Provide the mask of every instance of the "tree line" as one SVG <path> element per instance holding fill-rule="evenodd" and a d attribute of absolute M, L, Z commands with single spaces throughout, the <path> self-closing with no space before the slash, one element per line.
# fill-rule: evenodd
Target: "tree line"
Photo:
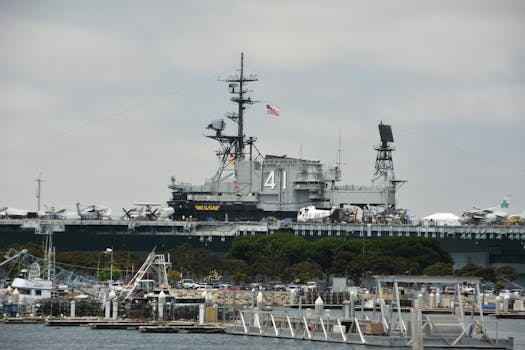
<path fill-rule="evenodd" d="M 184 278 L 204 279 L 212 273 L 221 276 L 228 276 L 230 281 L 235 284 L 258 281 L 276 281 L 305 283 L 305 281 L 323 279 L 330 275 L 342 276 L 353 280 L 356 286 L 372 275 L 445 275 L 478 276 L 487 281 L 496 282 L 512 280 L 518 276 L 512 267 L 503 267 L 496 269 L 479 267 L 471 263 L 454 272 L 452 259 L 440 240 L 416 237 L 386 237 L 368 240 L 362 239 L 347 239 L 340 237 L 330 237 L 313 240 L 291 234 L 272 234 L 270 235 L 250 235 L 235 237 L 226 257 L 220 257 L 207 249 L 184 244 L 163 253 L 170 253 L 172 268 L 168 276 L 172 280 Z M 95 253 L 79 252 L 57 252 L 56 261 L 62 267 L 103 280 L 109 279 L 111 260 L 111 256 L 104 252 Z M 144 261 L 134 252 L 114 250 L 113 255 L 113 279 L 129 279 Z M 40 245 L 24 245 L 32 255 L 41 256 Z"/>
<path fill-rule="evenodd" d="M 360 284 L 362 279 L 372 275 L 383 274 L 404 274 L 411 275 L 422 274 L 426 268 L 439 263 L 452 267 L 452 259 L 439 240 L 414 237 L 386 237 L 372 240 L 356 239 L 347 239 L 339 237 L 331 237 L 314 240 L 308 240 L 302 237 L 291 234 L 274 235 L 242 236 L 235 239 L 229 251 L 228 258 L 244 261 L 248 265 L 248 269 L 242 272 L 252 279 L 262 278 L 301 282 L 314 279 L 319 279 L 330 274 L 351 278 L 356 284 Z"/>

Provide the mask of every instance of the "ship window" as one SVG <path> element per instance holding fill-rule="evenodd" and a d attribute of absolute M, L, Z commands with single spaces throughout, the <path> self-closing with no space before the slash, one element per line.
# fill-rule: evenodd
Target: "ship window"
<path fill-rule="evenodd" d="M 42 291 L 40 290 L 35 290 L 35 294 L 38 295 L 42 295 Z"/>

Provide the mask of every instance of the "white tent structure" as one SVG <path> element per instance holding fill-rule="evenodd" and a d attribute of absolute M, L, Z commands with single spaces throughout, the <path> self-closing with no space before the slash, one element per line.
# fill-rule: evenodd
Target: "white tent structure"
<path fill-rule="evenodd" d="M 422 219 L 422 224 L 426 226 L 459 226 L 460 224 L 458 220 L 459 217 L 455 215 L 452 213 L 436 213 L 431 215 L 430 215 Z"/>

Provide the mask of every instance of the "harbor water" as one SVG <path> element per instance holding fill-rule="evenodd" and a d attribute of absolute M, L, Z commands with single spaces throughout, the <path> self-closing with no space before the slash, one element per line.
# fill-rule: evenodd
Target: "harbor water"
<path fill-rule="evenodd" d="M 234 350 L 248 349 L 257 350 L 277 348 L 281 350 L 300 349 L 327 349 L 334 350 L 353 349 L 350 345 L 344 344 L 313 342 L 307 341 L 221 334 L 145 334 L 135 330 L 93 330 L 89 327 L 51 327 L 40 324 L 6 324 L 0 323 L 0 349 L 19 350 L 25 350 L 34 348 L 51 349 L 76 349 L 80 350 L 89 349 L 109 349 L 113 350 L 126 349 L 149 349 L 162 350 L 166 349 L 217 350 L 223 349 Z M 525 349 L 525 320 L 519 320 L 501 319 L 497 321 L 492 318 L 487 318 L 487 327 L 493 337 L 496 330 L 498 337 L 514 336 L 514 349 Z"/>

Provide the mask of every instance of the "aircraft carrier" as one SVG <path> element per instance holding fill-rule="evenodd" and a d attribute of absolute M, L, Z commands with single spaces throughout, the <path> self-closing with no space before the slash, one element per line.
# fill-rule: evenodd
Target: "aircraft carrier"
<path fill-rule="evenodd" d="M 385 216 L 391 215 L 400 217 L 400 211 L 396 209 L 396 190 L 403 182 L 395 179 L 392 155 L 394 141 L 391 127 L 382 123 L 379 126 L 381 144 L 375 148 L 377 152 L 374 178 L 372 184 L 363 186 L 347 185 L 338 185 L 342 178 L 340 163 L 332 167 L 326 167 L 319 161 L 275 155 L 262 155 L 256 146 L 257 138 L 244 135 L 245 114 L 247 107 L 255 102 L 248 95 L 247 84 L 257 81 L 257 76 L 244 73 L 243 54 L 238 75 L 231 76 L 222 80 L 227 83 L 232 102 L 236 105 L 236 112 L 226 113 L 227 118 L 236 124 L 238 130 L 233 134 L 225 134 L 226 123 L 224 119 L 215 120 L 206 127 L 212 133 L 206 136 L 218 142 L 219 149 L 216 153 L 219 159 L 218 168 L 214 175 L 202 185 L 194 185 L 186 183 L 178 183 L 173 176 L 171 186 L 172 196 L 168 203 L 174 210 L 173 218 L 180 221 L 189 218 L 200 220 L 214 220 L 229 221 L 234 220 L 295 219 L 300 208 L 308 206 L 326 210 L 334 208 L 336 214 L 331 219 L 339 221 L 345 221 L 344 215 L 357 207 L 378 210 Z"/>
<path fill-rule="evenodd" d="M 173 248 L 183 243 L 206 247 L 225 254 L 234 238 L 240 235 L 292 233 L 311 239 L 334 236 L 365 239 L 391 236 L 412 237 L 428 237 L 442 240 L 459 268 L 469 260 L 484 266 L 513 265 L 520 273 L 525 274 L 525 226 L 421 226 L 410 224 L 405 210 L 396 207 L 396 192 L 404 181 L 396 180 L 392 156 L 394 139 L 391 126 L 379 123 L 380 144 L 375 146 L 376 158 L 373 180 L 370 185 L 340 185 L 342 177 L 340 163 L 332 167 L 326 167 L 319 161 L 275 155 L 262 155 L 256 147 L 256 138 L 244 135 L 244 115 L 248 106 L 255 102 L 248 95 L 247 84 L 257 81 L 257 76 L 244 73 L 242 54 L 239 74 L 223 79 L 227 84 L 237 111 L 225 116 L 237 125 L 236 134 L 227 134 L 225 119 L 214 120 L 208 125 L 209 137 L 218 143 L 218 167 L 211 179 L 200 185 L 177 182 L 173 176 L 169 186 L 171 197 L 167 203 L 174 210 L 171 221 L 143 220 L 99 220 L 0 219 L 0 248 L 15 243 L 42 242 L 42 235 L 53 235 L 56 249 L 60 251 L 100 251 L 110 246 L 114 249 L 148 253 L 155 245 L 160 250 Z M 307 206 L 313 206 L 320 210 L 334 210 L 329 219 L 321 222 L 296 222 L 298 210 Z"/>

